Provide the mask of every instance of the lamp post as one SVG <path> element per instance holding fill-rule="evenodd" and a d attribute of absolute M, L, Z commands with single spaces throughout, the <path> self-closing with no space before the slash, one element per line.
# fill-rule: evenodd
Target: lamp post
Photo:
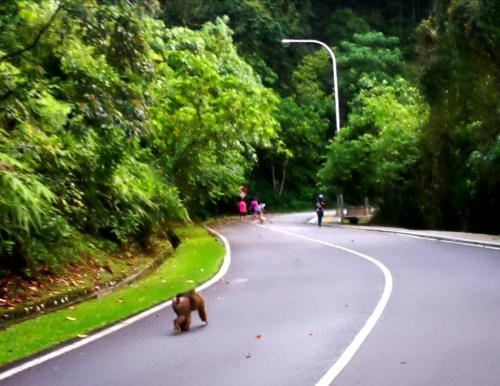
<path fill-rule="evenodd" d="M 336 132 L 338 135 L 340 128 L 340 116 L 339 109 L 338 86 L 337 80 L 336 59 L 334 53 L 328 45 L 322 42 L 317 40 L 307 39 L 282 39 L 282 44 L 299 43 L 309 43 L 318 44 L 325 48 L 329 53 L 331 57 L 332 61 L 333 75 L 333 87 L 335 102 L 336 128 Z M 343 201 L 343 197 L 341 193 L 337 198 L 337 211 L 339 214 L 340 222 L 342 225 L 344 216 Z"/>
<path fill-rule="evenodd" d="M 333 66 L 333 88 L 335 100 L 336 129 L 337 135 L 340 129 L 339 106 L 338 89 L 337 80 L 336 59 L 334 54 L 330 47 L 326 44 L 322 42 L 317 40 L 305 39 L 282 39 L 282 44 L 297 43 L 309 43 L 318 44 L 324 47 L 329 53 L 331 57 Z"/>

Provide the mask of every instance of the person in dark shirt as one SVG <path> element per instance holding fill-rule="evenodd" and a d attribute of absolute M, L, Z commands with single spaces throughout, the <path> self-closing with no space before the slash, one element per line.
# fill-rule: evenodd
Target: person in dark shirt
<path fill-rule="evenodd" d="M 324 198 L 322 194 L 319 194 L 316 203 L 316 212 L 318 219 L 318 226 L 321 227 L 322 223 L 322 219 L 324 215 L 325 202 Z"/>

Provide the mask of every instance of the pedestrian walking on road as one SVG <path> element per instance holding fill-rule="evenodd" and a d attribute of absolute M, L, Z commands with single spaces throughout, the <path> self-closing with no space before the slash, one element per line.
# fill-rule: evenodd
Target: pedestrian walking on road
<path fill-rule="evenodd" d="M 243 222 L 245 219 L 246 214 L 247 216 L 247 207 L 246 203 L 243 198 L 240 198 L 240 199 L 238 203 L 238 207 L 240 215 L 241 222 Z"/>
<path fill-rule="evenodd" d="M 322 221 L 324 214 L 325 202 L 324 198 L 322 194 L 319 194 L 316 203 L 316 212 L 318 219 L 318 226 L 321 227 L 322 225 Z"/>
<path fill-rule="evenodd" d="M 254 197 L 252 201 L 250 203 L 250 207 L 252 216 L 252 220 L 256 219 L 257 215 L 258 217 L 259 207 L 259 203 L 257 199 L 257 197 Z"/>
<path fill-rule="evenodd" d="M 266 205 L 265 203 L 260 203 L 258 206 L 257 211 L 257 215 L 260 223 L 263 224 L 265 219 L 264 214 L 264 209 Z"/>

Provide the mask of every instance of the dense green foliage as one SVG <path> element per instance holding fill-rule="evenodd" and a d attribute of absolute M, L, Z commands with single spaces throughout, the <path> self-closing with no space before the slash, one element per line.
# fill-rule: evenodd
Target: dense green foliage
<path fill-rule="evenodd" d="M 330 205 L 341 192 L 349 204 L 360 204 L 367 195 L 378 208 L 379 220 L 399 224 L 499 232 L 500 187 L 499 2 L 492 0 L 331 1 L 309 0 L 82 0 L 4 0 L 0 6 L 0 267 L 25 271 L 38 263 L 53 265 L 77 253 L 72 246 L 86 236 L 101 237 L 122 245 L 136 241 L 146 247 L 152 235 L 167 223 L 234 208 L 234 197 L 243 182 L 271 208 L 307 208 L 320 189 L 328 194 Z M 332 65 L 325 49 L 313 44 L 281 45 L 281 38 L 317 38 L 333 47 L 338 63 L 341 131 L 335 134 L 335 111 L 332 96 Z"/>
<path fill-rule="evenodd" d="M 419 25 L 419 41 L 422 70 L 421 77 L 422 90 L 431 107 L 430 120 L 423 133 L 422 144 L 423 172 L 421 189 L 423 213 L 429 225 L 436 227 L 454 227 L 484 231 L 500 231 L 500 150 L 500 4 L 495 0 L 462 1 L 441 1 L 434 17 Z"/>
<path fill-rule="evenodd" d="M 272 91 L 264 88 L 250 66 L 240 59 L 232 43 L 230 30 L 221 18 L 197 31 L 175 28 L 168 29 L 153 14 L 160 8 L 153 3 L 112 2 L 43 0 L 30 2 L 12 0 L 2 3 L 0 46 L 0 247 L 2 267 L 25 270 L 37 262 L 54 264 L 75 251 L 63 251 L 59 248 L 87 234 L 108 238 L 120 243 L 138 241 L 147 247 L 150 236 L 167 221 L 188 219 L 188 209 L 200 210 L 207 201 L 234 194 L 255 158 L 255 146 L 265 147 L 273 136 L 276 124 L 271 114 L 278 104 Z"/>
<path fill-rule="evenodd" d="M 349 203 L 359 204 L 363 202 L 364 197 L 373 197 L 385 222 L 407 225 L 420 225 L 421 221 L 418 211 L 414 208 L 411 197 L 415 197 L 417 190 L 415 183 L 418 174 L 416 169 L 419 161 L 419 140 L 421 136 L 421 129 L 428 117 L 428 107 L 416 88 L 402 78 L 396 78 L 391 82 L 383 81 L 379 83 L 365 76 L 362 80 L 363 89 L 352 103 L 352 110 L 349 116 L 349 124 L 342 129 L 340 134 L 330 144 L 327 160 L 319 174 L 325 190 L 332 196 L 344 192 L 348 192 L 347 198 Z"/>

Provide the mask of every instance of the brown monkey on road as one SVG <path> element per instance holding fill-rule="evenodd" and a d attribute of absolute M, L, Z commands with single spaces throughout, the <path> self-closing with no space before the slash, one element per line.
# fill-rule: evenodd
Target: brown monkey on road
<path fill-rule="evenodd" d="M 172 307 L 177 316 L 177 317 L 174 321 L 174 332 L 177 333 L 181 331 L 189 331 L 191 320 L 191 311 L 198 311 L 199 316 L 202 321 L 208 324 L 207 316 L 203 297 L 194 290 L 191 290 L 186 292 L 177 294 L 172 300 Z"/>

